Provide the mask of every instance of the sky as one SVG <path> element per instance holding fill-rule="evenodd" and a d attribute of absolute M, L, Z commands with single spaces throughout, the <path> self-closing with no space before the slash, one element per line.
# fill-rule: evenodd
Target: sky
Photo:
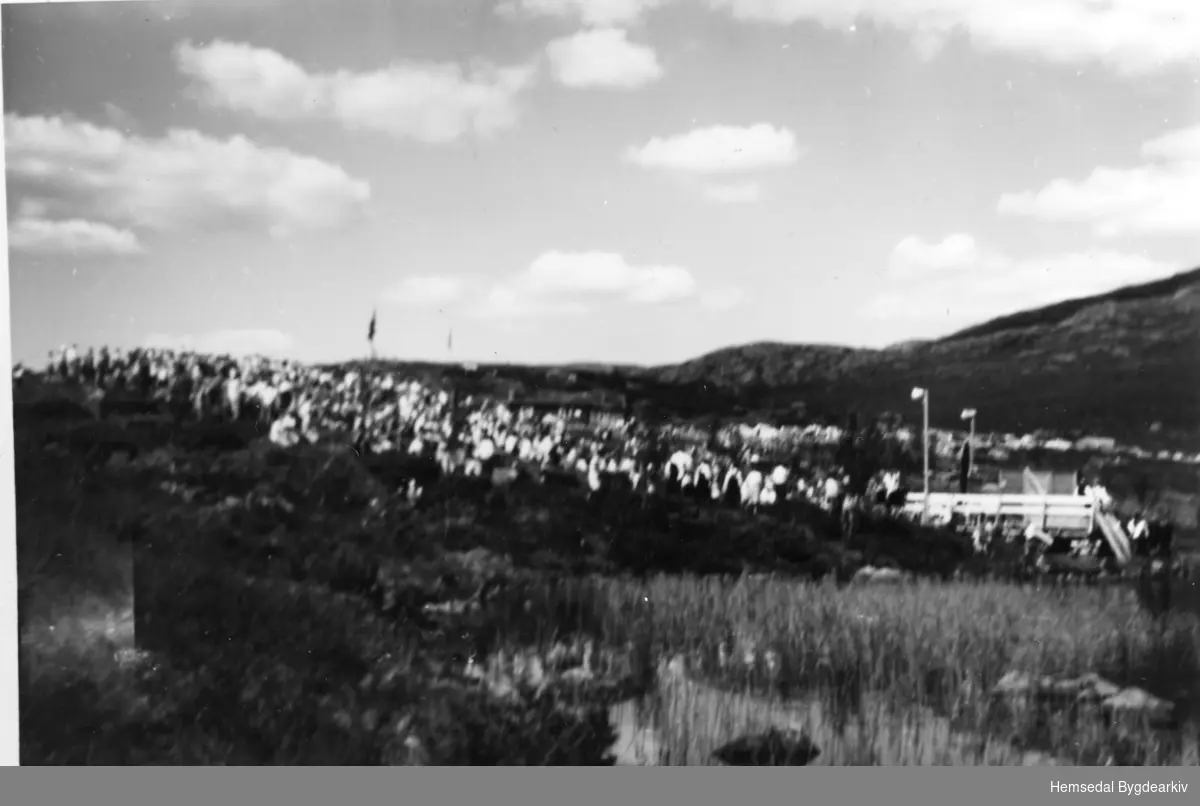
<path fill-rule="evenodd" d="M 997 315 L 1159 278 L 1200 265 L 1200 4 L 1192 0 L 475 0 L 176 0 L 3 6 L 3 99 L 13 360 L 40 363 L 59 345 L 166 346 L 220 352 L 255 352 L 321 362 L 363 357 L 373 311 L 380 356 L 454 361 L 667 363 L 735 344 L 767 340 L 874 346 L 943 335 Z"/>

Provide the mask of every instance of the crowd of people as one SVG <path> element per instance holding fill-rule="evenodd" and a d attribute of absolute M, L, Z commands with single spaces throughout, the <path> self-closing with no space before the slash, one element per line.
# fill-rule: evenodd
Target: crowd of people
<path fill-rule="evenodd" d="M 544 406 L 465 395 L 381 369 L 361 370 L 318 367 L 261 357 L 211 356 L 165 349 L 80 349 L 72 344 L 50 354 L 45 376 L 82 385 L 104 396 L 131 397 L 155 403 L 180 421 L 255 421 L 278 446 L 334 441 L 351 443 L 360 454 L 404 453 L 435 459 L 443 474 L 483 475 L 514 466 L 576 475 L 591 495 L 616 484 L 644 494 L 663 493 L 756 510 L 788 500 L 803 499 L 841 517 L 844 533 L 852 532 L 862 509 L 880 505 L 895 514 L 903 505 L 907 492 L 898 471 L 886 471 L 856 482 L 840 467 L 817 467 L 776 454 L 769 460 L 760 453 L 764 446 L 751 443 L 733 447 L 716 440 L 679 439 L 679 434 L 664 428 L 651 429 L 628 413 L 607 412 L 597 415 L 570 408 L 547 410 Z M 979 551 L 1017 536 L 1001 519 L 977 524 L 973 536 Z M 1081 483 L 1080 493 L 1089 495 L 1106 511 L 1113 500 L 1098 482 Z M 1135 544 L 1143 542 L 1150 528 L 1140 512 L 1126 527 Z"/>
<path fill-rule="evenodd" d="M 856 490 L 842 468 L 805 466 L 796 460 L 765 459 L 752 444 L 733 449 L 710 440 L 708 444 L 679 444 L 628 414 L 609 412 L 594 417 L 578 409 L 554 409 L 455 393 L 383 370 L 331 369 L 260 357 L 217 357 L 164 349 L 88 349 L 68 345 L 50 355 L 46 375 L 101 390 L 104 395 L 131 396 L 158 402 L 180 421 L 255 420 L 265 428 L 271 441 L 282 446 L 337 440 L 349 442 L 361 453 L 383 454 L 397 451 L 436 458 L 444 473 L 478 475 L 509 464 L 574 472 L 592 493 L 612 484 L 625 484 L 644 493 L 664 492 L 754 509 L 801 497 L 842 516 L 852 529 L 855 514 L 866 501 L 894 501 L 901 486 L 900 473 L 885 473 Z"/>

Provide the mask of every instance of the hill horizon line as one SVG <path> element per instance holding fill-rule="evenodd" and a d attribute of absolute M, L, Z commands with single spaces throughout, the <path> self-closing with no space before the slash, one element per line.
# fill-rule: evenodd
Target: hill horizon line
<path fill-rule="evenodd" d="M 1167 277 L 1142 283 L 1130 283 L 1105 292 L 1068 299 L 998 316 L 954 331 L 946 335 L 902 340 L 881 347 L 857 346 L 851 344 L 814 341 L 781 341 L 768 339 L 731 344 L 706 351 L 678 361 L 655 363 L 610 362 L 592 359 L 541 362 L 414 359 L 379 357 L 379 361 L 413 365 L 442 366 L 469 364 L 491 367 L 525 367 L 541 369 L 559 368 L 572 370 L 649 371 L 678 366 L 723 353 L 751 349 L 778 348 L 790 349 L 801 348 L 880 355 L 917 348 L 926 345 L 959 341 L 991 335 L 1007 330 L 1064 319 L 1086 307 L 1107 302 L 1124 302 L 1171 292 L 1200 280 L 1200 266 L 1179 271 Z M 321 362 L 320 366 L 335 366 L 348 363 L 369 363 L 362 359 L 345 359 L 338 361 Z"/>

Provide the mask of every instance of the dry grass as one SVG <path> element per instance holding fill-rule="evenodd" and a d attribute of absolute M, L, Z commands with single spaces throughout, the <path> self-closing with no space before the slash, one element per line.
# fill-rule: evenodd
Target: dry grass
<path fill-rule="evenodd" d="M 643 582 L 599 579 L 570 591 L 574 609 L 608 642 L 650 644 L 655 657 L 687 657 L 692 681 L 665 687 L 660 693 L 656 723 L 670 764 L 707 763 L 713 749 L 742 732 L 771 724 L 804 726 L 824 750 L 817 764 L 958 765 L 1045 763 L 1047 755 L 1062 763 L 1199 764 L 1194 722 L 1178 732 L 1156 731 L 1143 724 L 1105 725 L 1076 714 L 1044 718 L 997 709 L 989 693 L 1001 675 L 1013 669 L 1039 674 L 1073 676 L 1093 671 L 1122 685 L 1137 685 L 1176 702 L 1186 712 L 1193 708 L 1200 671 L 1200 619 L 1186 613 L 1151 619 L 1129 589 L 1064 588 L 1042 589 L 995 584 L 918 584 L 901 587 L 849 587 L 751 579 L 731 580 L 665 577 Z M 721 664 L 722 646 L 732 660 Z"/>

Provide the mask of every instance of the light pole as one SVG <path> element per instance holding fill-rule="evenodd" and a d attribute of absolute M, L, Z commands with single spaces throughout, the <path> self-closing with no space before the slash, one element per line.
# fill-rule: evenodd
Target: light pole
<path fill-rule="evenodd" d="M 930 490 L 929 426 L 929 393 L 927 389 L 915 386 L 911 395 L 913 401 L 922 400 L 923 410 L 922 444 L 923 450 L 923 492 L 922 523 L 924 524 L 927 520 Z"/>
<path fill-rule="evenodd" d="M 968 478 L 972 477 L 974 468 L 975 436 L 977 409 L 964 409 L 961 414 L 961 420 L 969 421 L 970 427 L 968 445 Z"/>

